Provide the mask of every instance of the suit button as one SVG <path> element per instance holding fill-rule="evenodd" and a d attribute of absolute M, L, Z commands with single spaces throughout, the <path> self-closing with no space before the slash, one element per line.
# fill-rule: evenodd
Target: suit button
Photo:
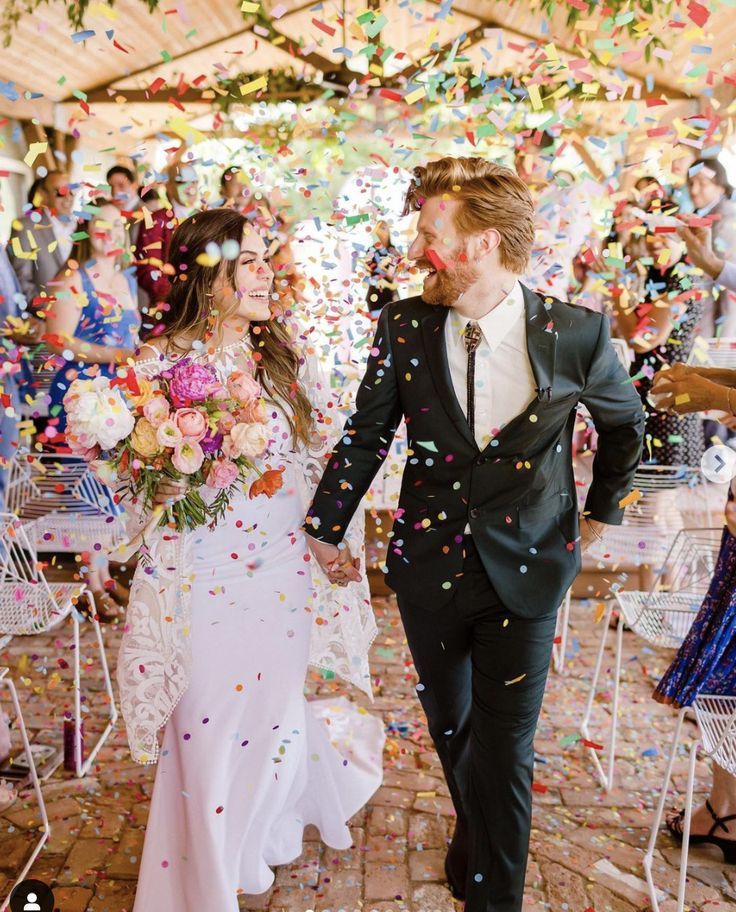
<path fill-rule="evenodd" d="M 482 456 L 478 456 L 476 460 L 476 465 L 480 466 L 481 465 L 485 464 L 486 460 L 486 458 Z"/>
<path fill-rule="evenodd" d="M 470 517 L 474 519 L 479 517 L 478 516 L 480 515 L 480 511 L 476 508 L 472 508 L 469 513 Z"/>

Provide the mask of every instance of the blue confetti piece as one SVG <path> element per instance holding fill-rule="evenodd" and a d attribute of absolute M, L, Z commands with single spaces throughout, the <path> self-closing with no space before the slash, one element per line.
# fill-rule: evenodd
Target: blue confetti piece
<path fill-rule="evenodd" d="M 72 34 L 72 42 L 77 43 L 83 42 L 95 36 L 96 32 L 93 30 L 85 30 Z"/>
<path fill-rule="evenodd" d="M 659 752 L 656 748 L 649 748 L 641 752 L 641 756 L 646 757 L 651 757 L 658 756 Z"/>

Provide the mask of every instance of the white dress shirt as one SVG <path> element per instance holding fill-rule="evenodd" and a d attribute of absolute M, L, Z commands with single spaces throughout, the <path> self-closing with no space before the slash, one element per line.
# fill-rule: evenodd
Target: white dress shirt
<path fill-rule="evenodd" d="M 475 438 L 480 449 L 484 449 L 501 428 L 524 410 L 536 396 L 536 383 L 528 356 L 523 289 L 517 280 L 508 296 L 487 314 L 477 321 L 482 334 L 476 353 L 475 382 Z M 467 372 L 468 354 L 464 344 L 463 333 L 469 320 L 452 308 L 445 323 L 445 338 L 451 379 L 458 400 L 467 418 Z"/>
<path fill-rule="evenodd" d="M 57 242 L 58 249 L 64 261 L 68 259 L 71 253 L 73 246 L 72 236 L 75 232 L 77 227 L 75 220 L 71 218 L 61 219 L 51 214 L 50 218 L 53 228 L 55 238 Z"/>

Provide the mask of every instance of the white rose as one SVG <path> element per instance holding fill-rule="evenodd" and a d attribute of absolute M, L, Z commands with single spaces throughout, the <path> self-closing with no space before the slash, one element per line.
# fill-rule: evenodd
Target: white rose
<path fill-rule="evenodd" d="M 249 459 L 253 459 L 264 453 L 268 445 L 269 437 L 266 428 L 261 424 L 240 424 L 235 425 L 230 432 L 231 446 L 236 455 L 243 456 Z"/>
<path fill-rule="evenodd" d="M 64 398 L 64 405 L 67 412 L 67 425 L 71 434 L 79 439 L 98 445 L 103 450 L 111 449 L 132 432 L 135 421 L 118 387 L 111 387 L 109 379 L 105 377 L 98 377 L 93 380 L 74 381 Z"/>

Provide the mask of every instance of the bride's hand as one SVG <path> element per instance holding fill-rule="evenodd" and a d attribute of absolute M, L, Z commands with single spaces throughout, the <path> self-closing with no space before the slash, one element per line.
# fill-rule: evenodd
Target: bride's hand
<path fill-rule="evenodd" d="M 181 480 L 177 481 L 167 478 L 158 484 L 153 500 L 154 505 L 169 507 L 186 495 L 187 487 L 186 482 Z"/>

